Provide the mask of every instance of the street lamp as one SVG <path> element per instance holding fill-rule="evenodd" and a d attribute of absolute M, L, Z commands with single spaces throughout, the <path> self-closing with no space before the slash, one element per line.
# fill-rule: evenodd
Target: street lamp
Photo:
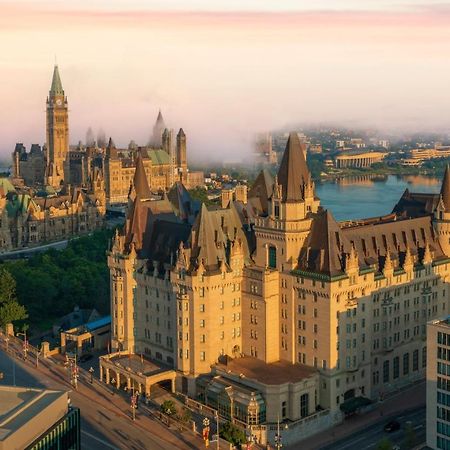
<path fill-rule="evenodd" d="M 93 384 L 93 378 L 94 370 L 92 366 L 91 366 L 89 370 L 88 370 L 90 374 L 90 383 Z"/>
<path fill-rule="evenodd" d="M 23 348 L 24 356 L 24 360 L 27 360 L 28 344 L 26 333 L 26 330 L 23 330 L 25 331 L 21 333 L 21 332 L 16 333 L 16 336 L 24 336 Z"/>
<path fill-rule="evenodd" d="M 275 436 L 275 445 L 277 449 L 278 450 L 280 450 L 282 447 L 282 437 L 280 431 L 280 422 L 279 415 L 278 413 L 277 420 L 277 433 Z M 286 423 L 283 428 L 283 429 L 287 430 L 288 429 L 288 425 Z"/>
<path fill-rule="evenodd" d="M 217 445 L 216 443 L 217 450 L 220 450 L 219 433 L 219 417 L 218 410 L 215 411 L 216 425 L 216 429 L 217 441 Z"/>
<path fill-rule="evenodd" d="M 132 420 L 135 421 L 137 404 L 137 392 L 133 392 L 131 396 L 131 402 L 132 416 Z"/>

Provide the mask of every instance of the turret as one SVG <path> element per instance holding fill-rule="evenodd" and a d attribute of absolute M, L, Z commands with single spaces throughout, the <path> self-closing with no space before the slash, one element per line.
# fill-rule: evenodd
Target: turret
<path fill-rule="evenodd" d="M 443 251 L 446 256 L 450 256 L 450 168 L 447 164 L 441 188 L 439 201 L 434 212 L 434 227 L 440 244 Z"/>

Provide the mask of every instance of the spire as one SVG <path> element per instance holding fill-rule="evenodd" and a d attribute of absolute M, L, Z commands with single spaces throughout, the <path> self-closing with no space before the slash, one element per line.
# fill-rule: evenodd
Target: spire
<path fill-rule="evenodd" d="M 301 143 L 296 132 L 291 132 L 288 139 L 285 150 L 278 173 L 278 182 L 282 187 L 282 200 L 286 202 L 292 202 L 304 200 L 304 186 L 311 181 L 311 177 L 306 162 L 303 148 L 304 144 Z"/>
<path fill-rule="evenodd" d="M 113 137 L 110 137 L 108 143 L 107 148 L 112 149 L 112 148 L 116 148 L 115 144 L 112 138 Z"/>
<path fill-rule="evenodd" d="M 151 198 L 151 192 L 149 187 L 147 178 L 144 166 L 142 157 L 141 152 L 138 152 L 136 163 L 136 167 L 134 176 L 133 181 L 133 185 L 136 197 L 141 200 L 146 200 Z"/>
<path fill-rule="evenodd" d="M 445 209 L 445 210 L 448 214 L 450 211 L 450 168 L 448 164 L 447 165 L 445 171 L 443 180 L 440 192 Z"/>
<path fill-rule="evenodd" d="M 58 68 L 58 65 L 54 65 L 54 69 L 52 81 L 50 92 L 50 96 L 52 96 L 59 95 L 64 96 L 64 92 L 61 81 Z"/>
<path fill-rule="evenodd" d="M 157 118 L 156 123 L 160 123 L 164 124 L 164 120 L 161 112 L 161 110 L 160 108 L 158 114 Z"/>
<path fill-rule="evenodd" d="M 185 135 L 184 130 L 181 128 L 180 128 L 178 133 L 177 136 L 182 137 L 186 136 Z"/>

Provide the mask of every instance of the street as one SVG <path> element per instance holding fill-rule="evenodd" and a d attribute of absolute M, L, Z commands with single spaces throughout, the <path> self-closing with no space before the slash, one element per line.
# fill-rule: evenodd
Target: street
<path fill-rule="evenodd" d="M 405 441 L 405 427 L 407 422 L 411 422 L 415 436 L 415 445 L 425 443 L 426 437 L 426 420 L 425 407 L 421 407 L 404 413 L 399 416 L 395 416 L 381 417 L 380 420 L 361 431 L 327 446 L 321 447 L 321 450 L 355 450 L 376 449 L 377 445 L 383 438 L 387 438 L 393 445 L 398 445 L 401 449 Z M 391 433 L 386 433 L 383 429 L 384 425 L 391 420 L 397 420 L 401 425 L 401 429 Z"/>
<path fill-rule="evenodd" d="M 146 412 L 141 407 L 137 412 L 135 423 L 131 418 L 131 410 L 127 396 L 112 393 L 110 389 L 95 379 L 93 385 L 89 383 L 89 374 L 81 371 L 77 391 L 67 381 L 67 369 L 48 360 L 40 359 L 38 369 L 35 365 L 35 358 L 29 353 L 27 363 L 23 359 L 23 350 L 15 343 L 9 341 L 9 350 L 7 354 L 4 339 L 0 338 L 0 370 L 4 375 L 0 383 L 7 385 L 13 385 L 54 389 L 70 390 L 71 403 L 81 409 L 81 426 L 82 448 L 88 450 L 124 449 L 137 450 L 156 450 L 197 449 L 203 446 L 202 439 L 188 432 L 181 433 L 173 427 L 170 429 Z"/>

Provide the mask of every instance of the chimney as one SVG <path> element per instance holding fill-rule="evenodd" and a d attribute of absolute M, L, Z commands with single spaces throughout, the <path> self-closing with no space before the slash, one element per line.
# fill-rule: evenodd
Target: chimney
<path fill-rule="evenodd" d="M 247 186 L 245 185 L 240 185 L 240 184 L 236 186 L 235 191 L 235 197 L 236 201 L 239 201 L 243 203 L 243 204 L 247 204 Z"/>
<path fill-rule="evenodd" d="M 232 199 L 233 195 L 233 191 L 230 189 L 222 189 L 221 194 L 221 207 L 223 208 L 227 208 L 229 204 Z"/>

